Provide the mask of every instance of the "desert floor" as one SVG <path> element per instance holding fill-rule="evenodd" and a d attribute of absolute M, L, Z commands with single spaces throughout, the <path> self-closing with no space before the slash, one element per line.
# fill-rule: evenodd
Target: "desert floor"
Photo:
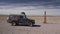
<path fill-rule="evenodd" d="M 60 34 L 60 17 L 47 17 L 47 23 L 45 24 L 43 23 L 44 19 L 43 17 L 29 17 L 27 18 L 34 19 L 35 19 L 36 23 L 35 21 L 35 26 L 32 27 L 28 26 L 11 26 L 11 24 L 6 22 L 6 17 L 8 16 L 0 16 L 0 34 Z"/>

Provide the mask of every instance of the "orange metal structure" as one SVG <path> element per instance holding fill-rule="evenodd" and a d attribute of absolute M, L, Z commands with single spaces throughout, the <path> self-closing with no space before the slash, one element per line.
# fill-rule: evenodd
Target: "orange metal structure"
<path fill-rule="evenodd" d="M 46 10 L 44 13 L 44 23 L 48 23 L 46 21 Z"/>

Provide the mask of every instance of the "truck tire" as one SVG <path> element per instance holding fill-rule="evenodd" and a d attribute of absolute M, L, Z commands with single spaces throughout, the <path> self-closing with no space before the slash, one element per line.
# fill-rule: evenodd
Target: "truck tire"
<path fill-rule="evenodd" d="M 30 21 L 28 24 L 29 26 L 33 26 L 33 25 Z"/>
<path fill-rule="evenodd" d="M 16 26 L 16 23 L 14 22 L 13 21 L 11 25 L 13 26 Z"/>

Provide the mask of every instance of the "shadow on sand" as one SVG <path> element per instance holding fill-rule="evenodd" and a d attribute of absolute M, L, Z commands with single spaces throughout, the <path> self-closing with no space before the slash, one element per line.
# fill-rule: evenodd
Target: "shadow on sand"
<path fill-rule="evenodd" d="M 25 25 L 15 25 L 18 26 L 23 26 L 34 27 L 41 27 L 41 25 L 35 25 L 31 26 Z"/>

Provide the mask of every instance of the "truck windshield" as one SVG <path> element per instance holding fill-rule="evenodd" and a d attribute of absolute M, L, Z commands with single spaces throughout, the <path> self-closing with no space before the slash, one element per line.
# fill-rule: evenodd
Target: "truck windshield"
<path fill-rule="evenodd" d="M 25 18 L 25 17 L 20 15 L 20 18 Z"/>

